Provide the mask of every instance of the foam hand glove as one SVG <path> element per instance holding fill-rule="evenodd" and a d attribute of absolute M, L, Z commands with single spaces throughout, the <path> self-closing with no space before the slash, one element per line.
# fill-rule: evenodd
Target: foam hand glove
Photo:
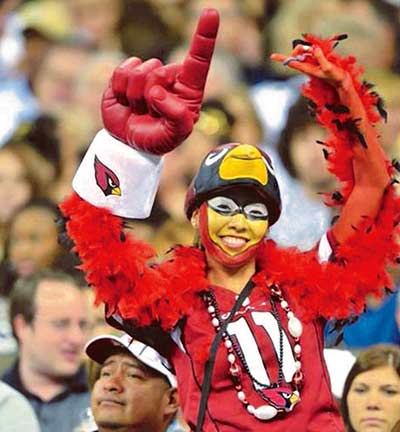
<path fill-rule="evenodd" d="M 139 58 L 131 57 L 115 69 L 108 87 L 104 93 L 101 108 L 104 126 L 111 135 L 128 145 L 142 151 L 157 155 L 162 155 L 174 149 L 191 133 L 194 124 L 198 118 L 209 68 L 213 53 L 219 22 L 219 16 L 217 11 L 213 9 L 205 9 L 200 17 L 197 28 L 194 34 L 189 52 L 182 64 L 163 65 L 159 59 L 151 59 L 143 62 Z"/>

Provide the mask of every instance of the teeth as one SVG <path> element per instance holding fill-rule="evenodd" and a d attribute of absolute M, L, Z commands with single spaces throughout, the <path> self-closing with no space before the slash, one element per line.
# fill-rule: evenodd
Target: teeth
<path fill-rule="evenodd" d="M 230 246 L 237 247 L 243 246 L 247 241 L 246 240 L 246 239 L 235 237 L 229 236 L 225 236 L 222 238 L 224 243 Z"/>

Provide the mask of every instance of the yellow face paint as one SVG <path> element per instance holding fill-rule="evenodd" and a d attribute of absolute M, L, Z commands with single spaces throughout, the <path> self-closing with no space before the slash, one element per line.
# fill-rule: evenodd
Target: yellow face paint
<path fill-rule="evenodd" d="M 221 250 L 230 256 L 236 256 L 241 254 L 260 242 L 264 239 L 269 227 L 268 220 L 249 220 L 241 213 L 231 216 L 225 216 L 220 214 L 208 207 L 207 209 L 208 227 L 208 234 L 212 242 L 218 246 Z"/>
<path fill-rule="evenodd" d="M 232 180 L 241 178 L 254 179 L 264 186 L 268 183 L 268 173 L 267 168 L 262 158 L 262 155 L 256 147 L 250 145 L 244 144 L 236 147 L 229 151 L 223 159 L 219 168 L 219 174 L 222 180 Z"/>

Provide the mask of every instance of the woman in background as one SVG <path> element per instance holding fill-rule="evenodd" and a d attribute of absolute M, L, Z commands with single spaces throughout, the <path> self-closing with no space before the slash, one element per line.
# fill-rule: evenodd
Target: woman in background
<path fill-rule="evenodd" d="M 372 347 L 361 353 L 350 371 L 345 383 L 341 404 L 343 418 L 347 432 L 365 432 L 369 431 L 384 432 L 393 432 L 400 431 L 400 348 L 394 345 L 382 345 Z"/>

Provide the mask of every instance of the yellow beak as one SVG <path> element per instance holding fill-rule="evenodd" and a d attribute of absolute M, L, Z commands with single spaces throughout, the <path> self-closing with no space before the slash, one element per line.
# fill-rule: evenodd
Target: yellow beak
<path fill-rule="evenodd" d="M 256 147 L 246 144 L 238 146 L 226 154 L 219 168 L 219 174 L 222 180 L 233 180 L 241 178 L 250 178 L 256 180 L 262 185 L 266 185 L 268 181 L 268 173 L 267 168 L 258 149 Z"/>
<path fill-rule="evenodd" d="M 121 191 L 120 187 L 116 187 L 112 189 L 111 192 L 112 195 L 121 196 Z"/>

